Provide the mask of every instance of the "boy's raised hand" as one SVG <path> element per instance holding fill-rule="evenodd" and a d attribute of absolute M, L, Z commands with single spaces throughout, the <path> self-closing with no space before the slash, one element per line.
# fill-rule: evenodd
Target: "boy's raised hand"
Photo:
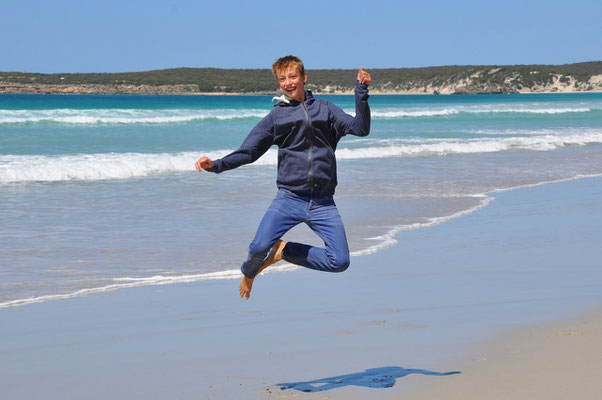
<path fill-rule="evenodd" d="M 358 72 L 357 79 L 360 83 L 364 83 L 368 86 L 371 82 L 372 81 L 371 76 L 368 72 L 365 71 L 363 67 L 362 66 Z"/>

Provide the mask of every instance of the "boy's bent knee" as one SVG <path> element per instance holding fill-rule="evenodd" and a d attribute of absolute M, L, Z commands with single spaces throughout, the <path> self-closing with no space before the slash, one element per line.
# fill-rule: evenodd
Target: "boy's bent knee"
<path fill-rule="evenodd" d="M 332 272 L 343 272 L 348 269 L 348 268 L 350 264 L 350 260 L 348 256 L 346 257 L 342 257 L 337 259 L 332 267 Z"/>

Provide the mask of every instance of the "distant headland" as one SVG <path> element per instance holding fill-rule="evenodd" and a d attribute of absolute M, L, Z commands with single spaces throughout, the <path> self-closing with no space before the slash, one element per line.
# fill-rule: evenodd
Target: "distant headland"
<path fill-rule="evenodd" d="M 413 68 L 369 69 L 372 75 L 371 94 L 486 94 L 564 92 L 602 92 L 602 61 L 595 61 L 562 65 L 453 66 Z M 270 69 L 177 68 L 140 72 L 116 73 L 78 73 L 56 74 L 0 72 L 0 93 L 57 94 L 129 94 L 162 95 L 241 94 L 274 94 L 279 90 Z M 317 69 L 307 71 L 308 79 L 307 88 L 318 94 L 352 94 L 357 71 L 353 69 Z"/>

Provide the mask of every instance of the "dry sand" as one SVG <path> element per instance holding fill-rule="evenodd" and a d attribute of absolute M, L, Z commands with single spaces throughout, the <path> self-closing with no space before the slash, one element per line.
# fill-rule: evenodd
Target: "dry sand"
<path fill-rule="evenodd" d="M 602 308 L 571 322 L 548 324 L 528 329 L 522 329 L 474 346 L 460 362 L 465 365 L 462 374 L 450 376 L 438 381 L 436 386 L 432 387 L 433 380 L 428 380 L 428 388 L 415 393 L 392 397 L 410 400 L 435 399 L 458 400 L 462 399 L 503 400 L 515 399 L 546 400 L 562 399 L 597 400 L 602 399 Z M 424 380 L 424 376 L 412 376 L 416 382 Z"/>

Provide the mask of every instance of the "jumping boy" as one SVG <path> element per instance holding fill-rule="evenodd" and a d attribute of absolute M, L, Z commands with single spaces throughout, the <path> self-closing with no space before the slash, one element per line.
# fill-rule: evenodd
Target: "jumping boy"
<path fill-rule="evenodd" d="M 314 98 L 304 87 L 307 78 L 302 61 L 294 56 L 286 56 L 278 59 L 272 66 L 272 70 L 283 93 L 270 113 L 253 128 L 239 149 L 220 159 L 212 160 L 203 156 L 195 164 L 196 169 L 219 173 L 254 162 L 274 144 L 279 147 L 278 155 L 277 194 L 263 218 L 249 248 L 248 259 L 240 266 L 244 276 L 239 286 L 240 297 L 249 298 L 254 278 L 267 267 L 281 260 L 316 270 L 331 272 L 344 272 L 349 265 L 349 250 L 343 224 L 333 199 L 337 180 L 335 150 L 340 139 L 347 134 L 367 136 L 370 129 L 370 111 L 368 103 L 368 86 L 371 82 L 371 75 L 362 68 L 358 72 L 355 88 L 355 102 L 356 116 L 352 117 L 329 101 Z M 324 241 L 325 249 L 298 243 L 281 241 L 281 237 L 292 228 L 303 221 Z"/>

